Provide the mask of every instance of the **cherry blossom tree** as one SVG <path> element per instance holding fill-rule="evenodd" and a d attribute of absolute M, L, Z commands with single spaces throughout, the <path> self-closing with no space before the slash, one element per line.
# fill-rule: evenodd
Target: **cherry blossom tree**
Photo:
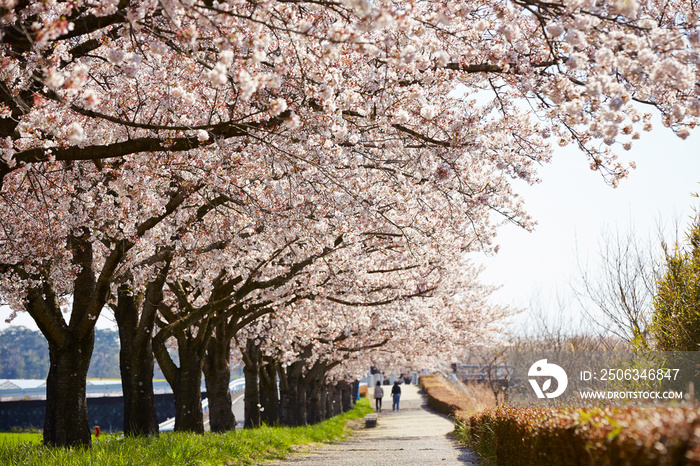
<path fill-rule="evenodd" d="M 212 262 L 204 260 L 210 267 L 200 269 L 190 259 L 183 265 L 187 276 L 200 279 L 196 281 L 177 276 L 167 283 L 172 298 L 163 300 L 159 313 L 165 318 L 159 324 L 160 329 L 154 338 L 155 353 L 160 366 L 173 389 L 176 402 L 176 430 L 203 432 L 200 389 L 202 370 L 207 374 L 207 387 L 213 409 L 215 430 L 233 429 L 229 419 L 220 420 L 217 416 L 226 410 L 218 407 L 222 405 L 230 412 L 231 402 L 228 387 L 230 376 L 227 363 L 231 339 L 239 328 L 269 312 L 276 306 L 286 307 L 303 295 L 303 289 L 291 293 L 282 291 L 287 283 L 296 278 L 306 267 L 327 256 L 342 245 L 342 240 L 301 256 L 302 250 L 293 251 L 297 239 L 280 244 L 268 258 L 252 259 L 250 254 L 241 257 L 247 262 L 253 264 L 247 274 L 229 274 L 226 270 L 211 267 Z M 172 360 L 166 347 L 167 339 L 172 336 L 177 339 L 179 367 Z M 205 275 L 219 269 L 219 275 L 213 280 L 202 280 L 199 274 Z M 227 255 L 220 250 L 218 260 L 226 264 Z M 228 267 L 246 269 L 245 265 L 229 262 Z M 209 294 L 200 285 L 211 283 Z"/>
<path fill-rule="evenodd" d="M 164 219 L 173 214 L 189 196 L 191 191 L 173 184 L 176 179 L 168 176 L 164 187 L 151 178 L 154 189 L 132 194 L 130 200 L 120 199 L 109 184 L 116 172 L 106 167 L 101 172 L 84 165 L 58 168 L 51 164 L 44 166 L 34 165 L 20 177 L 13 177 L 1 204 L 3 237 L 2 260 L 2 294 L 15 311 L 26 310 L 32 317 L 48 341 L 51 364 L 47 381 L 47 410 L 43 440 L 48 444 L 64 445 L 89 444 L 90 436 L 85 399 L 85 382 L 94 340 L 95 323 L 109 296 L 114 277 L 122 263 L 135 256 L 139 244 L 161 227 Z M 131 174 L 132 180 L 146 183 L 135 169 Z M 134 216 L 124 217 L 122 212 L 130 208 Z M 71 317 L 66 321 L 62 314 L 69 309 Z"/>
<path fill-rule="evenodd" d="M 279 311 L 237 336 L 245 364 L 246 386 L 250 391 L 246 404 L 246 425 L 255 426 L 262 420 L 291 425 L 300 425 L 321 420 L 329 411 L 326 404 L 331 386 L 358 379 L 366 373 L 368 366 L 377 365 L 386 371 L 405 372 L 419 367 L 431 368 L 461 355 L 468 344 L 484 343 L 499 330 L 495 326 L 508 312 L 485 302 L 491 290 L 475 282 L 473 276 L 478 270 L 463 263 L 464 275 L 455 274 L 452 267 L 444 269 L 444 275 L 433 269 L 428 271 L 411 268 L 392 271 L 399 277 L 384 276 L 381 280 L 384 286 L 373 293 L 357 293 L 365 296 L 365 302 L 353 302 L 354 296 L 338 299 L 333 294 L 348 287 L 324 287 L 325 296 L 296 303 L 293 308 Z M 280 376 L 280 400 L 266 392 L 268 371 Z M 423 292 L 409 296 L 400 295 L 416 286 L 411 274 L 426 288 Z M 277 417 L 267 417 L 270 411 L 277 413 Z M 455 299 L 456 287 L 461 291 Z"/>
<path fill-rule="evenodd" d="M 261 316 L 290 306 L 301 299 L 316 300 L 320 295 L 328 297 L 336 308 L 351 304 L 357 307 L 366 304 L 362 302 L 351 303 L 349 290 L 360 286 L 361 276 L 353 271 L 363 267 L 375 267 L 368 271 L 363 290 L 355 292 L 371 300 L 366 305 L 381 305 L 409 296 L 419 296 L 431 290 L 424 284 L 418 284 L 401 276 L 436 267 L 432 262 L 422 267 L 419 257 L 437 262 L 434 247 L 429 248 L 427 257 L 417 243 L 412 246 L 412 263 L 408 264 L 405 238 L 399 234 L 371 234 L 337 235 L 336 231 L 345 224 L 340 222 L 328 231 L 329 226 L 307 219 L 308 230 L 304 236 L 289 237 L 292 225 L 268 233 L 264 226 L 244 238 L 236 232 L 228 238 L 224 228 L 208 229 L 217 232 L 212 236 L 188 231 L 189 247 L 198 254 L 177 256 L 171 265 L 172 276 L 168 278 L 169 297 L 158 306 L 164 318 L 155 339 L 156 357 L 176 396 L 176 430 L 203 430 L 199 399 L 200 375 L 203 367 L 206 378 L 212 428 L 216 430 L 232 429 L 231 402 L 228 392 L 229 371 L 227 362 L 231 340 L 239 330 Z M 179 367 L 171 361 L 166 342 L 171 335 L 177 339 Z M 255 407 L 256 383 L 249 383 L 251 391 L 246 404 Z M 256 349 L 243 352 L 252 360 L 257 360 Z M 377 276 L 393 274 L 394 284 Z M 267 338 L 266 332 L 262 332 L 254 338 Z M 384 269 L 374 265 L 379 259 Z"/>
<path fill-rule="evenodd" d="M 155 278 L 139 289 L 130 283 L 123 283 L 118 287 L 116 299 L 112 299 L 110 303 L 119 329 L 120 343 L 120 368 L 124 406 L 124 424 L 123 431 L 125 436 L 148 436 L 157 434 L 158 430 L 153 385 L 154 363 L 152 336 L 158 309 L 163 299 L 163 290 L 172 258 L 172 250 L 167 250 L 163 257 L 165 264 L 159 269 Z"/>
<path fill-rule="evenodd" d="M 576 143 L 590 156 L 594 168 L 606 169 L 614 180 L 627 172 L 599 142 L 629 146 L 650 123 L 639 107 L 649 104 L 663 113 L 664 123 L 684 138 L 695 123 L 700 106 L 695 93 L 697 19 L 691 3 L 573 0 L 546 3 L 527 1 L 421 3 L 348 1 L 338 4 L 290 3 L 135 1 L 122 0 L 95 6 L 85 2 L 48 3 L 8 1 L 3 8 L 3 123 L 5 138 L 3 175 L 28 163 L 46 160 L 93 160 L 161 150 L 187 150 L 230 138 L 263 137 L 277 148 L 269 136 L 300 125 L 302 132 L 317 127 L 322 149 L 355 148 L 354 153 L 370 154 L 379 148 L 396 149 L 407 144 L 452 154 L 431 170 L 446 175 L 459 169 L 467 151 L 486 155 L 516 177 L 532 178 L 532 161 L 546 160 L 548 149 L 539 149 L 542 137 L 554 136 L 558 144 Z M 549 124 L 537 126 L 528 117 L 533 111 Z M 457 86 L 463 94 L 461 100 L 449 95 Z"/>
<path fill-rule="evenodd" d="M 6 0 L 0 4 L 0 177 L 2 296 L 16 310 L 29 310 L 53 347 L 48 392 L 69 394 L 49 397 L 44 442 L 58 445 L 89 444 L 82 381 L 97 316 L 117 286 L 121 268 L 135 274 L 135 290 L 157 271 L 151 267 L 134 268 L 172 240 L 188 245 L 187 226 L 202 198 L 214 203 L 220 193 L 272 212 L 290 212 L 300 220 L 312 215 L 320 229 L 342 218 L 340 233 L 403 237 L 406 259 L 418 248 L 423 266 L 431 254 L 449 257 L 476 249 L 489 249 L 497 226 L 504 219 L 530 228 L 532 224 L 509 184 L 514 177 L 535 183 L 537 166 L 551 157 L 550 140 L 559 145 L 576 144 L 613 185 L 626 174 L 631 163 L 618 161 L 613 148 L 627 149 L 651 127 L 649 108 L 661 113 L 663 123 L 684 139 L 695 125 L 700 109 L 696 88 L 699 34 L 693 2 L 567 0 L 547 3 L 523 0 L 406 3 L 386 1 L 346 0 L 341 3 L 172 1 L 49 2 Z M 59 312 L 72 296 L 70 322 Z M 277 232 L 289 227 L 288 221 L 268 226 Z M 341 295 L 336 304 L 353 303 Z"/>
<path fill-rule="evenodd" d="M 242 335 L 238 335 L 239 321 L 231 320 L 238 328 L 234 335 L 244 357 L 246 380 L 246 425 L 252 427 L 260 424 L 261 418 L 270 423 L 281 422 L 294 425 L 307 422 L 307 416 L 303 412 L 289 413 L 289 408 L 295 403 L 301 410 L 300 402 L 307 399 L 307 387 L 316 408 L 327 371 L 342 362 L 343 358 L 336 361 L 315 354 L 324 354 L 324 346 L 345 340 L 351 334 L 335 333 L 335 325 L 328 329 L 327 320 L 359 319 L 359 309 L 375 306 L 385 306 L 398 300 L 429 293 L 435 286 L 422 280 L 419 285 L 415 279 L 435 268 L 436 264 L 420 261 L 434 257 L 434 250 L 427 257 L 418 244 L 413 244 L 412 259 L 408 257 L 405 240 L 401 234 L 378 234 L 374 231 L 369 234 L 346 234 L 335 239 L 333 243 L 338 249 L 305 269 L 303 275 L 294 276 L 294 285 L 288 290 L 296 299 L 276 304 L 266 296 L 266 305 L 270 307 L 270 315 L 267 319 L 248 326 Z M 282 378 L 281 417 L 277 412 L 276 379 L 279 372 Z M 293 355 L 288 367 L 278 368 L 278 362 L 285 358 L 284 353 Z M 291 313 L 294 324 L 289 329 L 285 323 L 291 322 L 282 316 Z M 263 352 L 260 346 L 263 340 L 269 348 Z M 339 311 L 348 308 L 341 319 Z M 370 343 L 365 348 L 375 347 L 376 343 Z M 279 294 L 280 290 L 275 288 L 274 293 Z M 388 338 L 382 337 L 382 345 Z M 310 419 L 319 419 L 314 414 Z M 306 301 L 319 304 L 309 305 Z M 313 365 L 305 370 L 307 364 Z"/>

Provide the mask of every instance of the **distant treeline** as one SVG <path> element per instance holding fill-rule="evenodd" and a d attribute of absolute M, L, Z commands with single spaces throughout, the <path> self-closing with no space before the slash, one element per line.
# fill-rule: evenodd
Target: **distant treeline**
<path fill-rule="evenodd" d="M 49 368 L 49 355 L 47 342 L 40 332 L 31 330 L 24 327 L 10 327 L 0 332 L 0 379 L 46 379 Z M 87 378 L 120 378 L 119 363 L 119 338 L 117 330 L 108 330 L 96 329 L 95 345 Z"/>

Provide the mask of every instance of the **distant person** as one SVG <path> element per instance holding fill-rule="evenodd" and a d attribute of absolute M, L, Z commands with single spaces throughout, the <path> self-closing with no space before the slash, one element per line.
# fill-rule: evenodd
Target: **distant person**
<path fill-rule="evenodd" d="M 376 406 L 376 411 L 381 411 L 382 401 L 382 400 L 384 393 L 383 388 L 380 381 L 377 381 L 374 390 L 374 395 Z"/>
<path fill-rule="evenodd" d="M 391 392 L 393 399 L 392 410 L 399 410 L 399 404 L 401 393 L 401 389 L 398 381 L 395 381 Z"/>

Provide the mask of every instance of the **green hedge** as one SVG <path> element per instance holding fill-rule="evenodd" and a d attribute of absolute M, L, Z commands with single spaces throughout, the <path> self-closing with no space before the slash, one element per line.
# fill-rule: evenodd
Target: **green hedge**
<path fill-rule="evenodd" d="M 456 425 L 459 436 L 471 447 L 481 454 L 487 464 L 506 465 L 654 465 L 700 465 L 700 410 L 684 408 L 555 410 L 551 409 L 501 407 L 469 416 L 458 417 Z"/>
<path fill-rule="evenodd" d="M 459 412 L 466 411 L 470 408 L 463 395 L 457 393 L 453 390 L 450 382 L 440 375 L 426 375 L 419 378 L 420 383 L 423 390 L 426 395 L 428 406 L 435 411 L 448 415 L 454 415 Z"/>

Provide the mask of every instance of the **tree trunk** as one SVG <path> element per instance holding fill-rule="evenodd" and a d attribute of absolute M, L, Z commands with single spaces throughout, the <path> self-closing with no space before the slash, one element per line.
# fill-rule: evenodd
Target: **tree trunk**
<path fill-rule="evenodd" d="M 153 383 L 154 363 L 150 336 L 146 344 L 135 346 L 125 345 L 123 338 L 120 353 L 120 365 L 124 402 L 124 436 L 152 436 L 158 434 L 158 430 Z"/>
<path fill-rule="evenodd" d="M 308 408 L 307 419 L 310 424 L 314 424 L 320 422 L 322 419 L 322 412 L 325 410 L 322 406 L 322 402 L 326 402 L 322 395 L 320 390 L 313 386 L 308 389 L 309 394 L 308 399 Z"/>
<path fill-rule="evenodd" d="M 216 326 L 216 333 L 210 337 L 204 362 L 204 370 L 209 406 L 209 412 L 210 428 L 212 432 L 223 432 L 235 430 L 236 420 L 232 410 L 232 400 L 229 388 L 230 376 L 229 360 L 231 341 L 225 330 L 225 323 Z"/>
<path fill-rule="evenodd" d="M 309 390 L 307 385 L 302 377 L 298 377 L 297 382 L 298 387 L 297 390 L 297 413 L 295 421 L 295 426 L 305 426 L 309 424 L 308 414 L 308 410 Z"/>
<path fill-rule="evenodd" d="M 285 415 L 283 419 L 281 417 L 281 424 L 287 426 L 296 426 L 300 425 L 299 418 L 298 392 L 299 388 L 295 381 L 290 381 L 289 386 L 282 398 L 285 407 L 284 410 Z"/>
<path fill-rule="evenodd" d="M 338 415 L 342 413 L 342 400 L 340 387 L 336 384 L 329 387 L 330 394 L 328 395 L 332 397 L 332 404 L 331 402 L 332 411 L 328 416 L 331 417 Z"/>
<path fill-rule="evenodd" d="M 198 433 L 204 433 L 201 391 L 201 382 L 204 354 L 204 345 L 208 344 L 202 334 L 195 338 L 188 332 L 177 333 L 179 362 L 179 367 L 175 365 L 167 350 L 166 344 L 160 333 L 154 338 L 154 350 L 158 363 L 173 391 L 175 402 L 175 431 L 182 431 Z M 204 328 L 200 332 L 206 331 L 206 324 L 201 324 Z"/>
<path fill-rule="evenodd" d="M 309 423 L 314 424 L 322 421 L 326 419 L 328 410 L 327 401 L 327 388 L 324 382 L 324 377 L 321 375 L 323 371 L 319 371 L 319 366 L 315 365 L 306 375 L 305 380 L 309 387 L 308 407 L 309 405 L 308 419 Z"/>
<path fill-rule="evenodd" d="M 282 380 L 280 398 L 280 424 L 287 426 L 297 426 L 306 424 L 306 389 L 301 383 L 301 374 L 304 363 L 299 361 L 293 363 L 279 372 Z"/>
<path fill-rule="evenodd" d="M 94 344 L 94 331 L 82 340 L 71 339 L 61 347 L 49 339 L 50 367 L 46 383 L 46 410 L 43 441 L 45 445 L 56 446 L 82 446 L 87 447 L 91 446 L 91 438 L 86 397 L 86 379 Z"/>
<path fill-rule="evenodd" d="M 174 430 L 180 432 L 204 433 L 201 388 L 201 381 L 203 358 L 195 351 L 189 351 L 185 348 L 180 347 L 178 352 L 180 361 L 180 366 L 176 379 L 176 383 L 172 386 L 175 402 L 175 425 Z"/>
<path fill-rule="evenodd" d="M 291 415 L 290 411 L 291 403 L 291 391 L 288 377 L 289 367 L 278 366 L 278 371 L 280 380 L 279 401 L 279 423 L 283 426 L 289 426 Z"/>
<path fill-rule="evenodd" d="M 326 408 L 326 419 L 333 417 L 335 414 L 336 407 L 335 404 L 334 391 L 332 386 L 326 385 L 325 389 L 326 393 L 326 401 L 327 399 Z"/>
<path fill-rule="evenodd" d="M 326 413 L 330 411 L 326 405 L 326 396 L 322 393 L 327 390 L 327 385 L 325 381 L 326 368 L 327 366 L 325 362 L 318 361 L 304 375 L 303 382 L 308 388 L 308 404 L 307 422 L 312 423 L 316 423 L 326 419 Z"/>
<path fill-rule="evenodd" d="M 318 417 L 314 422 L 320 422 L 328 418 L 328 407 L 327 405 L 328 399 L 326 387 L 321 387 L 318 398 L 319 398 L 319 410 Z"/>
<path fill-rule="evenodd" d="M 120 368 L 122 384 L 124 407 L 124 423 L 123 427 L 125 436 L 150 436 L 158 434 L 158 427 L 153 386 L 154 360 L 152 346 L 152 324 L 146 328 L 139 327 L 139 310 L 135 297 L 124 287 L 119 290 L 118 301 L 115 311 L 115 315 L 119 329 L 120 345 Z"/>
<path fill-rule="evenodd" d="M 352 409 L 354 405 L 353 394 L 353 385 L 346 381 L 339 382 L 341 388 L 342 406 L 342 412 L 346 412 Z"/>
<path fill-rule="evenodd" d="M 259 351 L 253 340 L 249 339 L 246 343 L 244 358 L 244 374 L 245 378 L 244 407 L 245 416 L 244 427 L 247 428 L 259 427 L 261 423 L 259 380 Z"/>
<path fill-rule="evenodd" d="M 260 392 L 261 404 L 264 410 L 261 414 L 262 421 L 268 425 L 278 425 L 280 421 L 279 416 L 279 406 L 280 402 L 277 381 L 277 365 L 274 360 L 268 359 L 266 363 L 260 368 Z"/>

